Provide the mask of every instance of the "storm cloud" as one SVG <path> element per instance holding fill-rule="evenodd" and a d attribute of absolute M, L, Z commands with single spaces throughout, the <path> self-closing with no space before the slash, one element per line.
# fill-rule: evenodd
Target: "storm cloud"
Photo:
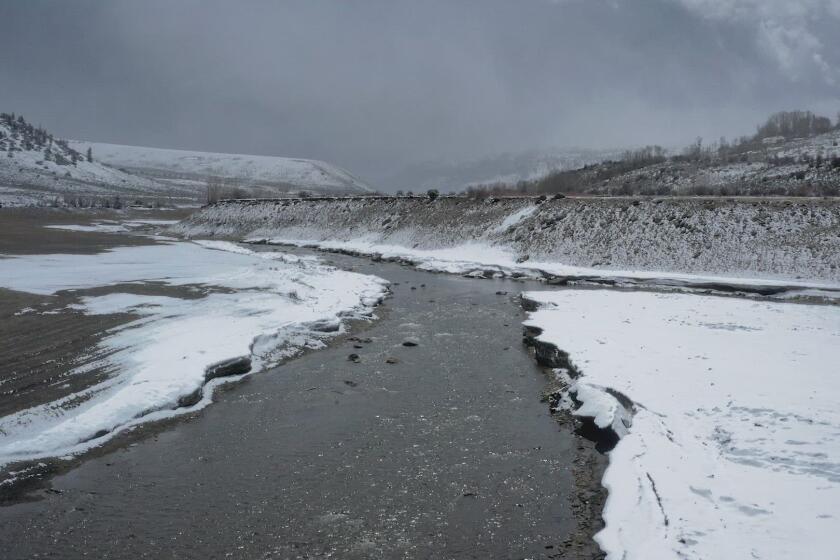
<path fill-rule="evenodd" d="M 32 1 L 0 3 L 0 110 L 20 113 L 65 137 L 151 146 L 316 158 L 332 161 L 376 183 L 405 165 L 433 159 L 465 160 L 508 151 L 561 146 L 612 147 L 653 143 L 680 145 L 699 135 L 709 138 L 747 134 L 770 112 L 801 107 L 833 115 L 840 109 L 840 0 L 607 0 L 355 1 L 219 2 L 197 1 Z"/>

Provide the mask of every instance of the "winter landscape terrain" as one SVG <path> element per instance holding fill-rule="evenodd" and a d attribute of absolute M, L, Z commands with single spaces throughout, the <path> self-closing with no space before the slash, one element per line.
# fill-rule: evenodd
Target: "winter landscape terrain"
<path fill-rule="evenodd" d="M 319 2 L 79 2 L 4 2 L 0 13 L 0 117 L 0 560 L 65 559 L 402 560 L 791 560 L 840 558 L 840 49 L 839 0 L 751 0 Z"/>
<path fill-rule="evenodd" d="M 0 205 L 8 207 L 34 206 L 75 207 L 138 205 L 194 205 L 219 197 L 271 197 L 305 194 L 358 195 L 370 192 L 371 188 L 340 168 L 315 160 L 184 151 L 64 140 L 14 114 L 3 113 L 0 118 Z"/>
<path fill-rule="evenodd" d="M 591 419 L 604 441 L 616 441 L 603 482 L 609 493 L 604 514 L 605 528 L 595 537 L 609 558 L 793 557 L 804 547 L 830 555 L 834 544 L 840 449 L 832 442 L 839 425 L 834 411 L 836 356 L 830 356 L 840 341 L 838 255 L 840 251 L 840 208 L 836 200 L 592 199 L 434 199 L 418 198 L 265 202 L 230 201 L 205 208 L 171 228 L 184 236 L 233 238 L 252 244 L 310 247 L 404 263 L 426 270 L 476 278 L 535 278 L 568 288 L 522 294 L 531 315 L 525 324 L 540 363 L 553 369 L 557 387 L 551 399 L 554 409 Z M 798 371 L 793 387 L 787 376 Z"/>
<path fill-rule="evenodd" d="M 217 181 L 224 192 L 219 195 L 238 197 L 262 197 L 269 198 L 305 192 L 311 194 L 360 195 L 372 192 L 372 188 L 346 171 L 328 163 L 314 160 L 235 154 L 227 154 L 165 149 L 88 142 L 72 141 L 68 145 L 80 151 L 91 149 L 102 163 L 151 179 L 175 189 L 191 188 L 200 194 L 204 192 L 208 178 Z"/>
<path fill-rule="evenodd" d="M 415 402 L 402 412 L 422 420 L 432 410 L 454 433 L 435 428 L 431 447 L 472 434 L 455 448 L 460 454 L 478 452 L 489 441 L 518 457 L 519 420 L 495 427 L 460 397 L 444 412 L 437 409 L 441 389 L 468 366 L 439 352 L 451 336 L 459 354 L 482 353 L 464 321 L 506 316 L 503 331 L 486 340 L 511 353 L 518 369 L 544 370 L 539 389 L 502 382 L 481 405 L 506 418 L 521 408 L 519 392 L 543 393 L 542 416 L 567 428 L 563 446 L 576 447 L 569 478 L 547 472 L 529 475 L 559 486 L 557 499 L 571 510 L 559 541 L 547 530 L 508 525 L 506 541 L 521 552 L 555 550 L 564 557 L 625 559 L 738 557 L 790 558 L 805 547 L 830 557 L 834 548 L 839 459 L 834 348 L 840 348 L 840 203 L 833 197 L 684 197 L 442 196 L 432 192 L 422 196 L 338 196 L 217 200 L 198 209 L 95 208 L 4 209 L 0 269 L 6 372 L 0 383 L 0 494 L 8 530 L 37 531 L 63 493 L 81 496 L 71 473 L 97 467 L 97 455 L 142 444 L 154 458 L 157 435 L 179 417 L 193 418 L 208 405 L 226 401 L 220 387 L 255 377 L 288 374 L 295 358 L 304 354 L 344 376 L 318 405 L 334 408 L 347 398 L 392 417 L 377 396 L 407 391 L 384 373 L 402 370 L 414 380 Z M 199 187 L 202 174 L 258 181 L 283 169 L 300 185 L 312 179 L 311 169 L 273 160 L 53 141 L 48 164 L 28 156 L 51 145 L 43 130 L 19 133 L 11 159 L 29 164 L 7 170 L 13 181 L 48 181 L 49 164 L 154 183 L 156 189 Z M 419 543 L 408 523 L 448 534 L 448 523 L 419 520 L 436 509 L 431 504 L 413 506 L 420 517 L 394 526 L 372 516 L 380 507 L 378 498 L 355 513 L 373 524 L 372 533 L 338 532 L 350 541 L 314 539 L 320 549 L 384 557 L 437 546 Z M 491 477 L 493 448 L 471 459 L 470 474 L 458 485 L 460 500 L 477 499 L 505 520 L 504 501 L 472 479 Z M 421 485 L 440 484 L 441 458 L 428 450 L 417 457 L 413 445 L 404 452 L 427 465 Z M 454 394 L 481 392 L 482 378 L 507 380 L 505 371 L 487 364 Z M 162 504 L 183 490 L 150 472 L 162 493 L 146 495 Z M 288 390 L 293 394 L 321 393 L 318 382 L 303 376 Z M 511 549 L 489 538 L 470 547 L 494 557 Z M 550 437 L 541 421 L 526 428 L 536 450 Z M 9 513 L 34 494 L 46 501 L 22 517 Z M 516 482 L 509 499 L 521 504 L 537 488 Z M 376 427 L 377 437 L 406 441 L 406 420 L 399 420 L 396 435 Z M 317 514 L 342 522 L 362 505 L 346 504 L 339 513 Z M 440 275 L 485 288 L 468 288 L 472 307 L 458 295 L 462 288 Z M 41 552 L 41 547 L 17 543 L 14 558 Z M 445 376 L 433 386 L 424 385 L 429 364 Z M 247 470 L 261 463 L 244 451 L 236 468 Z M 475 535 L 491 535 L 491 518 L 481 517 Z M 307 422 L 307 409 L 273 421 Z M 252 419 L 228 411 L 227 423 L 249 425 Z M 201 549 L 211 555 L 218 542 L 209 534 Z M 115 166 L 87 161 L 87 148 Z M 389 335 L 363 335 L 378 321 Z M 125 474 L 147 461 L 140 450 Z M 250 538 L 257 550 L 270 546 L 260 537 Z M 524 345 L 517 345 L 517 323 L 525 330 Z M 424 367 L 413 361 L 428 347 Z M 294 525 L 305 533 L 320 529 Z"/>

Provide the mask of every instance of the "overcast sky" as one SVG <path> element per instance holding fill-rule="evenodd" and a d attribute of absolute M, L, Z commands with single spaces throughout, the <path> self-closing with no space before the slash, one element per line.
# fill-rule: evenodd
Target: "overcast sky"
<path fill-rule="evenodd" d="M 781 109 L 808 108 L 834 116 L 840 108 L 840 0 L 592 0 L 242 1 L 216 2 L 204 0 L 82 1 L 0 0 L 0 110 L 20 113 L 65 137 L 150 146 L 316 158 L 334 162 L 373 182 L 410 163 L 434 159 L 465 160 L 506 151 L 562 146 L 611 147 L 649 143 L 682 144 L 699 135 L 710 138 L 748 134 L 768 113 Z"/>

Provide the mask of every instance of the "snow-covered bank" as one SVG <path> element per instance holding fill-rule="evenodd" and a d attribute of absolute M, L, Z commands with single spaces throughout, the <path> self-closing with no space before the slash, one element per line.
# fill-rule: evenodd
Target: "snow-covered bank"
<path fill-rule="evenodd" d="M 497 278 L 506 277 L 538 279 L 565 285 L 583 284 L 608 285 L 618 287 L 655 287 L 661 290 L 687 291 L 710 293 L 734 293 L 742 295 L 758 295 L 787 300 L 840 301 L 840 283 L 829 283 L 728 276 L 711 276 L 672 272 L 628 270 L 604 270 L 587 267 L 579 267 L 550 262 L 529 261 L 519 264 L 511 253 L 497 246 L 469 244 L 447 249 L 427 250 L 357 241 L 323 241 L 274 238 L 248 238 L 244 242 L 254 244 L 287 245 L 370 257 L 412 265 L 421 270 L 464 275 L 476 278 Z"/>
<path fill-rule="evenodd" d="M 449 260 L 467 260 L 474 263 L 516 265 L 521 269 L 546 269 L 546 264 L 606 277 L 626 276 L 626 271 L 648 275 L 663 271 L 705 276 L 772 279 L 810 284 L 840 284 L 840 200 L 637 199 L 564 199 L 560 200 L 439 198 L 433 201 L 421 197 L 269 201 L 230 201 L 208 206 L 172 228 L 177 233 L 194 237 L 210 236 L 304 241 L 321 246 L 341 244 L 369 250 L 409 253 L 424 252 L 432 258 L 449 253 Z"/>
<path fill-rule="evenodd" d="M 543 330 L 537 338 L 566 352 L 581 375 L 571 389 L 582 404 L 577 413 L 595 417 L 601 428 L 616 424 L 625 434 L 610 455 L 610 465 L 603 482 L 610 493 L 604 514 L 606 527 L 596 538 L 612 559 L 797 558 L 806 553 L 823 559 L 837 555 L 837 523 L 840 516 L 840 370 L 840 310 L 832 306 L 797 305 L 692 295 L 596 290 L 565 290 L 554 292 L 528 292 L 524 296 L 540 305 L 525 324 Z M 621 421 L 627 410 L 606 389 L 620 392 L 636 403 L 632 422 Z"/>
<path fill-rule="evenodd" d="M 220 373 L 212 366 L 233 358 L 247 357 L 252 372 L 306 347 L 319 347 L 325 337 L 340 330 L 344 318 L 368 316 L 387 290 L 385 280 L 324 266 L 317 261 L 277 252 L 256 253 L 230 243 L 213 241 L 118 248 L 94 255 L 54 254 L 0 258 L 0 287 L 40 294 L 123 284 L 106 295 L 85 295 L 73 309 L 90 314 L 132 312 L 140 317 L 106 335 L 96 352 L 111 375 L 107 380 L 61 400 L 0 418 L 0 463 L 80 452 L 141 421 L 159 419 L 209 403 L 211 379 Z M 175 295 L 139 295 L 131 286 L 150 282 L 161 283 L 167 286 L 193 288 L 191 297 L 181 297 L 183 289 Z M 245 359 L 236 372 L 248 371 Z"/>

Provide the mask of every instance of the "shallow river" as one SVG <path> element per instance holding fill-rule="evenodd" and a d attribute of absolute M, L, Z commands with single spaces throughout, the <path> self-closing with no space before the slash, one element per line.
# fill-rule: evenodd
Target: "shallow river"
<path fill-rule="evenodd" d="M 540 398 L 547 379 L 521 344 L 523 313 L 514 297 L 523 289 L 539 289 L 539 284 L 499 280 L 477 280 L 422 272 L 396 265 L 337 255 L 322 255 L 323 259 L 363 273 L 376 274 L 393 282 L 393 295 L 377 310 L 380 320 L 355 328 L 356 341 L 343 336 L 330 345 L 218 391 L 213 405 L 193 415 L 142 430 L 106 451 L 95 453 L 76 468 L 54 478 L 38 500 L 0 507 L 0 547 L 4 559 L 43 557 L 174 558 L 593 558 L 599 553 L 590 536 L 598 530 L 603 497 L 598 484 L 606 462 L 588 443 L 555 421 Z M 402 346 L 407 337 L 418 340 L 417 347 Z M 347 358 L 358 353 L 358 364 Z"/>

